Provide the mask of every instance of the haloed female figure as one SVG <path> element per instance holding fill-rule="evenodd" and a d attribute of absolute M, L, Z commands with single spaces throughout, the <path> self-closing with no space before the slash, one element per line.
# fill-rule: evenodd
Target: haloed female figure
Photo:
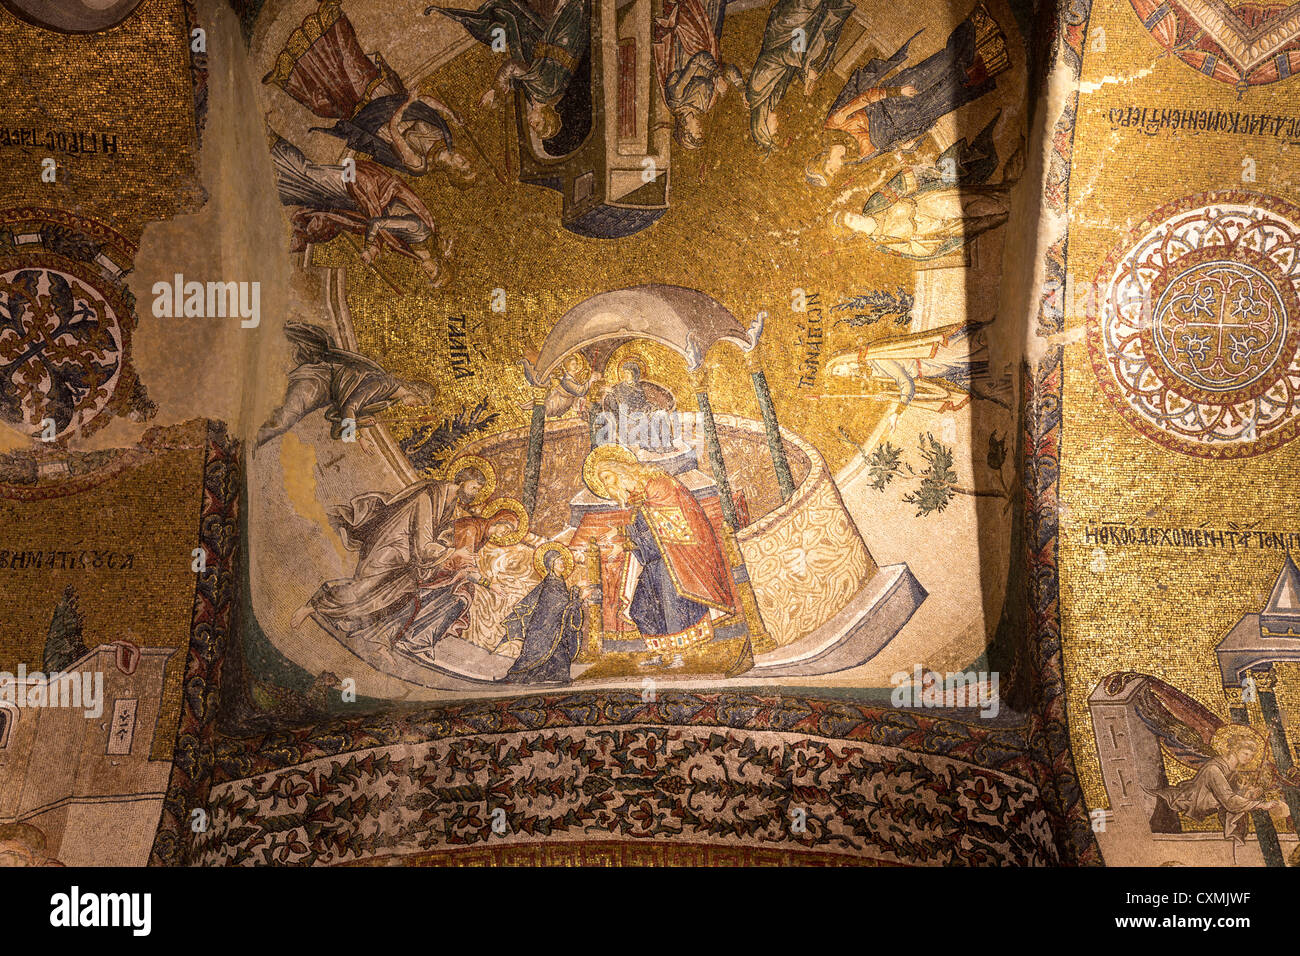
<path fill-rule="evenodd" d="M 583 601 L 578 588 L 569 588 L 564 579 L 565 552 L 557 550 L 544 552 L 545 574 L 541 582 L 520 600 L 504 623 L 506 641 L 520 641 L 522 646 L 519 656 L 502 680 L 508 683 L 546 683 L 567 682 L 570 677 L 570 667 L 579 650 L 583 624 Z"/>

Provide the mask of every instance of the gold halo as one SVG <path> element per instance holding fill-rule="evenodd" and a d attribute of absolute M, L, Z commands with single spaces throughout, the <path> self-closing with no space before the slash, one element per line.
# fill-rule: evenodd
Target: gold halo
<path fill-rule="evenodd" d="M 490 522 L 503 512 L 509 512 L 517 518 L 517 530 L 501 535 L 493 535 L 489 537 L 489 543 L 502 547 L 517 544 L 527 534 L 529 521 L 527 512 L 522 503 L 514 498 L 504 497 L 494 500 L 484 507 L 484 517 Z"/>
<path fill-rule="evenodd" d="M 553 375 L 561 377 L 564 373 L 567 365 L 572 359 L 577 358 L 582 362 L 582 370 L 581 374 L 585 377 L 590 377 L 593 371 L 590 362 L 585 354 L 580 351 L 573 352 L 563 358 L 557 366 Z"/>
<path fill-rule="evenodd" d="M 457 473 L 463 468 L 472 467 L 480 471 L 484 477 L 484 484 L 482 489 L 469 503 L 470 507 L 480 506 L 486 503 L 496 489 L 496 475 L 493 466 L 485 459 L 477 455 L 467 454 L 453 459 L 444 471 L 444 477 L 446 481 L 452 481 Z"/>
<path fill-rule="evenodd" d="M 650 371 L 651 362 L 649 353 L 640 343 L 635 341 L 619 347 L 610 356 L 606 363 L 606 375 L 608 379 L 612 367 L 612 381 L 619 381 L 622 364 L 633 361 L 640 365 L 641 371 L 641 379 L 645 380 Z"/>
<path fill-rule="evenodd" d="M 1213 752 L 1219 756 L 1226 756 L 1229 751 L 1228 744 L 1234 739 L 1240 737 L 1247 737 L 1253 740 L 1256 746 L 1256 756 L 1249 764 L 1238 768 L 1239 771 L 1252 771 L 1258 769 L 1264 757 L 1265 745 L 1259 734 L 1252 728 L 1245 725 L 1228 723 L 1224 725 L 1214 732 L 1211 739 L 1210 746 Z"/>
<path fill-rule="evenodd" d="M 540 578 L 546 578 L 546 559 L 551 552 L 559 552 L 563 558 L 563 569 L 560 576 L 566 579 L 572 573 L 575 562 L 572 551 L 565 545 L 559 542 L 548 542 L 535 549 L 533 559 L 534 568 Z"/>
<path fill-rule="evenodd" d="M 583 479 L 589 489 L 598 497 L 605 499 L 612 497 L 598 475 L 599 468 L 608 462 L 616 461 L 628 464 L 637 464 L 638 460 L 633 452 L 625 446 L 614 444 L 599 447 L 590 452 L 583 464 Z"/>
<path fill-rule="evenodd" d="M 0 824 L 0 842 L 18 842 L 38 856 L 43 856 L 46 848 L 46 838 L 44 832 L 31 824 L 21 823 Z"/>

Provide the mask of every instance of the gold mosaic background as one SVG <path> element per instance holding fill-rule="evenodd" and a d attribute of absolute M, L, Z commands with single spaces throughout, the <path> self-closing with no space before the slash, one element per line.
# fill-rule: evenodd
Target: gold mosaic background
<path fill-rule="evenodd" d="M 11 558 L 0 574 L 0 671 L 14 673 L 21 662 L 30 671 L 39 670 L 54 608 L 68 584 L 75 588 L 83 623 L 83 638 L 88 649 L 123 639 L 144 647 L 174 647 L 178 651 L 168 663 L 167 679 L 152 751 L 153 759 L 170 759 L 179 711 L 184 660 L 189 641 L 196 575 L 191 571 L 192 550 L 197 544 L 207 426 L 200 422 L 172 432 L 170 447 L 74 496 L 22 502 L 0 497 L 0 550 L 43 552 L 41 568 L 13 569 Z M 59 564 L 76 559 L 86 550 L 87 568 L 48 567 L 49 552 L 72 552 L 72 557 L 55 557 Z M 94 567 L 95 551 L 114 553 L 118 568 Z M 130 569 L 120 567 L 126 555 L 133 556 Z"/>
<path fill-rule="evenodd" d="M 399 298 L 342 237 L 314 251 L 313 265 L 347 267 L 349 304 L 361 352 L 381 359 L 394 373 L 440 384 L 447 389 L 445 409 L 490 396 L 503 428 L 528 424 L 520 405 L 533 397 L 517 362 L 524 347 L 537 347 L 561 314 L 593 294 L 649 281 L 680 285 L 707 292 L 747 324 L 760 310 L 769 312 L 764 338 L 765 367 L 781 424 L 816 445 L 834 472 L 857 453 L 837 436 L 837 426 L 864 438 L 889 406 L 861 399 L 812 399 L 822 386 L 798 388 L 808 315 L 791 311 L 793 289 L 820 295 L 824 336 L 821 359 L 904 332 L 887 321 L 860 328 L 836 324 L 829 307 L 861 291 L 915 287 L 914 263 L 876 250 L 867 240 L 831 223 L 832 201 L 845 187 L 872 182 L 888 159 L 824 189 L 805 183 L 804 166 L 830 142 L 820 123 L 844 80 L 828 72 L 808 98 L 796 82 L 781 103 L 780 148 L 765 157 L 750 137 L 747 111 L 735 89 L 707 116 L 707 142 L 699 151 L 673 147 L 669 212 L 652 227 L 622 240 L 586 239 L 560 228 L 558 194 L 536 187 L 499 184 L 471 148 L 480 180 L 464 191 L 452 187 L 438 174 L 406 179 L 431 209 L 443 234 L 453 236 L 452 279 L 442 289 L 430 290 L 413 263 L 389 255 L 379 265 L 408 292 Z M 505 133 L 500 107 L 486 111 L 475 104 L 501 63 L 477 44 L 419 85 L 459 112 L 487 156 L 501 168 Z M 993 5 L 1007 38 L 1014 71 L 998 77 L 998 90 L 940 121 L 941 126 L 972 139 L 1001 108 L 1007 115 L 998 145 L 1002 161 L 1014 150 L 1023 88 L 1024 50 L 1011 14 Z M 759 409 L 739 350 L 724 346 L 710 353 L 710 393 L 715 412 L 759 419 Z M 749 67 L 758 51 L 768 10 L 764 7 L 728 14 L 722 40 L 723 60 Z M 649 359 L 648 378 L 672 388 L 682 408 L 695 408 L 682 359 L 650 343 L 637 343 Z M 472 381 L 452 378 L 444 317 L 468 315 L 478 372 Z M 926 26 L 928 52 L 962 15 L 943 8 Z M 489 311 L 490 296 L 497 287 L 507 291 L 506 313 Z M 960 321 L 962 302 L 956 301 L 952 321 Z"/>
<path fill-rule="evenodd" d="M 1112 671 L 1134 669 L 1163 679 L 1227 718 L 1227 710 L 1213 648 L 1241 617 L 1262 608 L 1282 566 L 1285 552 L 1106 547 L 1104 567 L 1085 538 L 1085 527 L 1111 520 L 1172 527 L 1246 528 L 1293 533 L 1300 529 L 1294 502 L 1300 494 L 1300 441 L 1259 457 L 1228 462 L 1193 458 L 1165 450 L 1127 425 L 1100 394 L 1081 331 L 1085 321 L 1079 286 L 1093 280 L 1107 255 L 1144 218 L 1168 202 L 1211 190 L 1236 188 L 1300 201 L 1300 147 L 1272 137 L 1162 131 L 1157 138 L 1131 128 L 1112 129 L 1106 112 L 1112 108 L 1135 106 L 1293 115 L 1300 113 L 1300 80 L 1251 87 L 1241 98 L 1231 86 L 1202 76 L 1178 58 L 1164 55 L 1126 0 L 1096 2 L 1088 31 L 1105 30 L 1105 52 L 1089 46 L 1084 61 L 1071 184 L 1069 253 L 1070 293 L 1066 328 L 1076 333 L 1067 347 L 1061 465 L 1061 604 L 1069 714 L 1076 766 L 1089 807 L 1107 806 L 1086 699 L 1101 678 Z M 1279 666 L 1279 698 L 1292 735 L 1300 730 L 1300 695 L 1294 667 Z M 1243 184 L 1243 159 L 1254 159 L 1257 181 Z M 1252 707 L 1252 724 L 1262 727 L 1257 706 Z"/>
<path fill-rule="evenodd" d="M 108 223 L 134 241 L 147 221 L 167 218 L 202 199 L 195 180 L 197 145 L 188 40 L 189 28 L 181 0 L 145 0 L 121 25 L 96 34 L 68 35 L 30 25 L 0 6 L 0 49 L 4 49 L 4 128 L 35 130 L 36 146 L 0 144 L 0 196 L 6 208 L 30 205 L 61 207 Z M 47 132 L 95 134 L 100 144 L 103 135 L 116 136 L 116 153 L 51 152 L 44 143 Z M 56 183 L 41 182 L 41 161 L 49 155 L 59 165 Z M 24 82 L 22 77 L 69 77 L 68 83 Z"/>

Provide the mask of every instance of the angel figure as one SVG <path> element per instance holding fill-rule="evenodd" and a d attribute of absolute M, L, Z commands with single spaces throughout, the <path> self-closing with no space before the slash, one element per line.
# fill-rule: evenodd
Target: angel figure
<path fill-rule="evenodd" d="M 566 358 L 559 371 L 552 374 L 551 383 L 543 404 L 546 418 L 550 419 L 562 417 L 573 409 L 579 417 L 585 413 L 592 387 L 599 377 L 593 372 L 587 359 L 580 353 L 574 353 Z M 547 383 L 539 378 L 535 367 L 536 353 L 528 351 L 520 359 L 528 385 L 538 389 L 546 387 Z M 531 402 L 524 405 L 525 411 L 532 408 Z"/>
<path fill-rule="evenodd" d="M 1277 768 L 1259 735 L 1249 726 L 1226 722 L 1195 699 L 1157 678 L 1130 670 L 1109 674 L 1100 684 L 1109 695 L 1115 696 L 1136 679 L 1145 682 L 1133 698 L 1137 718 L 1159 739 L 1160 751 L 1196 773 L 1192 778 L 1175 785 L 1143 788 L 1158 799 L 1151 823 L 1153 832 L 1179 832 L 1178 813 L 1198 821 L 1217 814 L 1225 838 L 1238 843 L 1245 843 L 1251 812 L 1288 813 L 1286 803 L 1265 793 L 1265 788 L 1278 782 Z M 1156 768 L 1160 783 L 1166 782 L 1163 761 Z"/>
<path fill-rule="evenodd" d="M 1258 766 L 1263 748 L 1258 736 L 1248 727 L 1227 723 L 1212 735 L 1208 753 L 1199 754 L 1201 762 L 1194 777 L 1177 785 L 1150 790 L 1172 810 L 1198 821 L 1216 814 L 1223 826 L 1224 837 L 1239 843 L 1245 843 L 1248 826 L 1248 814 L 1254 811 L 1287 813 L 1287 805 L 1281 799 L 1265 797 L 1261 787 L 1248 780 L 1249 772 Z"/>
<path fill-rule="evenodd" d="M 374 415 L 394 405 L 429 406 L 434 404 L 436 393 L 431 385 L 397 377 L 366 356 L 337 347 L 326 330 L 311 323 L 287 322 L 285 335 L 295 347 L 295 367 L 290 373 L 284 399 L 258 431 L 255 448 L 290 430 L 296 423 L 315 410 L 325 408 L 325 417 L 331 424 L 331 437 L 340 440 L 350 420 L 364 449 L 373 450 L 362 429 L 375 425 Z"/>

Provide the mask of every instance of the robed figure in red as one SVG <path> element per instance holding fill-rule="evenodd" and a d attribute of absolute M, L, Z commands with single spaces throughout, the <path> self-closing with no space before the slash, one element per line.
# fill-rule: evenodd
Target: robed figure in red
<path fill-rule="evenodd" d="M 700 503 L 679 480 L 656 467 L 637 462 L 630 452 L 618 446 L 605 446 L 590 455 L 583 472 L 589 488 L 598 496 L 618 502 L 629 519 L 612 537 L 629 557 L 623 564 L 617 600 L 621 615 L 636 627 L 648 650 L 660 653 L 676 651 L 713 640 L 713 620 L 734 615 L 738 605 L 728 564 L 717 533 Z"/>

